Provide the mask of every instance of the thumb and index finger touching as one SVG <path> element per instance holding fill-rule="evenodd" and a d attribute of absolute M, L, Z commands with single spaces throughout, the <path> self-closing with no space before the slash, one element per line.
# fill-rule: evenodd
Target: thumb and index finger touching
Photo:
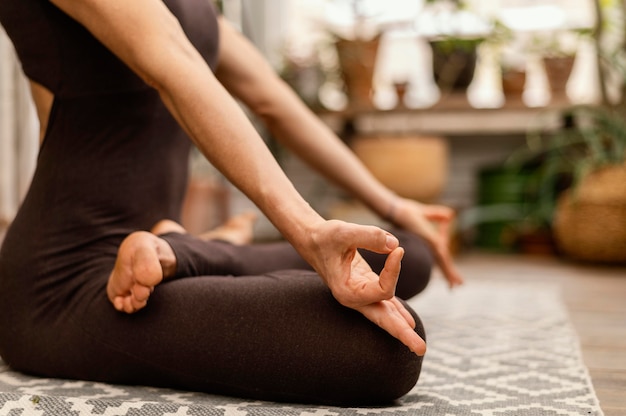
<path fill-rule="evenodd" d="M 414 330 L 416 323 L 413 317 L 400 301 L 394 297 L 395 287 L 399 276 L 404 249 L 400 245 L 398 239 L 388 232 L 376 227 L 364 227 L 358 233 L 359 237 L 355 238 L 360 248 L 388 255 L 377 283 L 383 296 L 372 299 L 372 302 L 357 308 L 367 317 L 411 349 L 415 354 L 424 355 L 427 346 L 424 341 Z"/>
<path fill-rule="evenodd" d="M 401 262 L 404 252 L 397 238 L 388 232 L 376 226 L 366 226 L 353 224 L 347 233 L 338 236 L 345 248 L 353 252 L 356 257 L 352 261 L 351 267 L 352 291 L 358 304 L 365 304 L 393 298 L 401 266 Z M 362 257 L 358 254 L 357 249 L 363 249 L 382 254 L 387 254 L 384 267 L 380 274 L 376 275 Z"/>
<path fill-rule="evenodd" d="M 404 252 L 397 238 L 388 232 L 373 226 L 358 226 L 353 230 L 352 239 L 356 247 L 388 255 L 383 268 L 376 280 L 369 281 L 369 289 L 362 285 L 363 290 L 361 294 L 364 304 L 356 308 L 368 318 L 406 345 L 414 352 L 419 355 L 424 355 L 427 346 L 424 341 L 414 330 L 416 323 L 413 317 L 400 301 L 394 297 L 395 290 L 401 267 L 401 262 Z"/>

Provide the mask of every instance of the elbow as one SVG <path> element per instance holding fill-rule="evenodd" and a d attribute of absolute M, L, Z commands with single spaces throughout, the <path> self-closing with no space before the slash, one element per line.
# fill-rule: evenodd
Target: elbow
<path fill-rule="evenodd" d="M 261 119 L 266 126 L 271 129 L 278 126 L 285 121 L 285 117 L 297 109 L 300 104 L 298 97 L 282 79 L 277 79 L 277 83 L 272 83 L 272 86 L 267 85 L 261 90 L 249 95 L 247 100 L 244 102 L 251 112 Z"/>
<path fill-rule="evenodd" d="M 272 100 L 261 100 L 261 99 L 249 104 L 248 107 L 252 113 L 254 113 L 269 129 L 278 122 L 279 109 L 277 103 L 272 102 Z"/>
<path fill-rule="evenodd" d="M 148 73 L 142 73 L 141 71 L 137 71 L 138 76 L 143 80 L 145 84 L 159 92 L 163 92 L 163 83 L 159 82 L 157 78 L 152 75 Z"/>
<path fill-rule="evenodd" d="M 129 55 L 133 57 L 129 65 L 134 71 L 147 85 L 161 93 L 166 92 L 179 83 L 181 79 L 189 79 L 189 72 L 207 64 L 187 39 L 179 22 L 173 17 L 168 16 L 162 25 L 163 30 L 157 37 L 147 44 L 142 44 L 140 49 L 132 50 Z"/>

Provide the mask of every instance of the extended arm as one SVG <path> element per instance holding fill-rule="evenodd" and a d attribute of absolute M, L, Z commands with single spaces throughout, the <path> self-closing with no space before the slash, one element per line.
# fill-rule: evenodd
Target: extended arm
<path fill-rule="evenodd" d="M 237 104 L 214 76 L 210 69 L 186 37 L 178 22 L 161 0 L 52 0 L 57 6 L 82 24 L 107 47 L 148 83 L 156 89 L 169 110 L 207 158 L 260 208 L 307 261 L 313 266 L 328 285 L 338 301 L 361 312 L 418 353 L 423 353 L 426 344 L 411 329 L 412 319 L 393 296 L 403 252 L 396 238 L 377 228 L 324 220 L 304 201 L 284 174 L 261 139 Z M 379 278 L 364 265 L 357 252 L 358 247 L 389 254 L 387 263 Z"/>
<path fill-rule="evenodd" d="M 276 138 L 311 166 L 338 185 L 349 191 L 381 216 L 425 238 L 432 248 L 440 266 L 451 286 L 462 283 L 462 279 L 453 264 L 448 246 L 448 229 L 454 213 L 446 207 L 420 204 L 414 201 L 398 197 L 375 178 L 345 144 L 314 114 L 310 111 L 286 83 L 282 81 L 258 51 L 223 18 L 220 25 L 222 55 L 216 75 L 226 88 L 245 103 L 254 113 L 260 116 Z M 432 222 L 438 223 L 440 227 L 433 227 Z"/>

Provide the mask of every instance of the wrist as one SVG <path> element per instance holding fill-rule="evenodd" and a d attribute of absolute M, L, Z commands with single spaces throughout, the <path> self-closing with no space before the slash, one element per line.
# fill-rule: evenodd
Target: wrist
<path fill-rule="evenodd" d="M 398 206 L 397 198 L 393 198 L 388 202 L 388 207 L 386 213 L 383 217 L 385 220 L 393 224 L 395 224 L 396 217 L 397 211 L 397 204 Z"/>
<path fill-rule="evenodd" d="M 401 203 L 401 197 L 393 195 L 388 199 L 386 209 L 382 217 L 384 220 L 390 222 L 391 224 L 398 225 L 399 212 Z"/>
<path fill-rule="evenodd" d="M 296 249 L 307 246 L 307 240 L 311 235 L 312 231 L 325 221 L 306 201 L 300 198 L 295 198 L 297 199 L 286 201 L 281 200 L 269 205 L 273 208 L 267 212 L 268 217 L 284 238 L 292 244 Z"/>

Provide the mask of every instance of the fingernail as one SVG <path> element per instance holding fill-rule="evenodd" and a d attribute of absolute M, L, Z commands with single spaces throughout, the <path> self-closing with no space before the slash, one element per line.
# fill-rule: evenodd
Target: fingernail
<path fill-rule="evenodd" d="M 391 235 L 387 235 L 386 238 L 386 248 L 392 250 L 399 246 L 399 241 L 395 237 Z"/>
<path fill-rule="evenodd" d="M 419 356 L 424 356 L 427 348 L 425 344 L 423 347 L 418 347 L 413 350 L 414 353 Z"/>

